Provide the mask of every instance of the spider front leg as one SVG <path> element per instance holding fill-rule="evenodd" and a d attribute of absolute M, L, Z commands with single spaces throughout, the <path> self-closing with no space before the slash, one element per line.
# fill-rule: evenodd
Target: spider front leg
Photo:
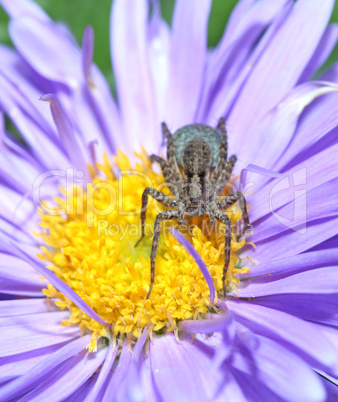
<path fill-rule="evenodd" d="M 148 202 L 148 195 L 152 196 L 155 200 L 159 202 L 168 207 L 171 206 L 172 202 L 171 198 L 167 195 L 159 191 L 149 187 L 148 187 L 143 191 L 142 198 L 141 220 L 141 237 L 137 242 L 135 245 L 136 248 L 145 235 L 145 227 L 146 213 Z"/>
<path fill-rule="evenodd" d="M 178 218 L 179 214 L 177 210 L 166 210 L 157 215 L 154 225 L 154 234 L 152 244 L 150 262 L 151 260 L 151 281 L 149 290 L 146 299 L 149 299 L 150 296 L 153 288 L 155 273 L 155 261 L 158 244 L 160 233 L 161 221 L 165 220 L 169 220 Z"/>
<path fill-rule="evenodd" d="M 249 218 L 248 216 L 246 200 L 244 196 L 241 192 L 237 192 L 228 196 L 227 196 L 220 201 L 220 206 L 222 209 L 226 209 L 231 206 L 238 201 L 239 201 L 240 207 L 242 212 L 242 216 L 244 224 L 243 232 L 238 236 L 240 237 L 250 226 Z"/>
<path fill-rule="evenodd" d="M 181 179 L 181 175 L 177 164 L 175 152 L 175 147 L 174 138 L 172 134 L 170 132 L 166 124 L 163 121 L 162 126 L 162 130 L 163 134 L 167 139 L 167 167 L 175 181 L 179 181 Z"/>
<path fill-rule="evenodd" d="M 224 297 L 226 297 L 226 278 L 228 267 L 230 262 L 231 250 L 231 236 L 232 232 L 231 221 L 227 214 L 219 209 L 215 209 L 217 210 L 214 210 L 214 214 L 215 218 L 224 224 L 225 224 L 226 229 L 225 234 L 225 246 L 224 250 L 225 254 L 225 259 L 224 263 L 222 280 Z"/>
<path fill-rule="evenodd" d="M 216 182 L 219 178 L 225 167 L 227 160 L 227 149 L 228 145 L 227 138 L 227 134 L 225 124 L 225 119 L 220 117 L 217 127 L 221 132 L 221 138 L 219 144 L 219 154 L 217 164 L 212 176 Z"/>
<path fill-rule="evenodd" d="M 179 196 L 179 184 L 180 178 L 177 177 L 164 159 L 156 155 L 152 155 L 148 158 L 152 163 L 155 162 L 159 164 L 165 181 L 172 194 L 175 196 Z"/>

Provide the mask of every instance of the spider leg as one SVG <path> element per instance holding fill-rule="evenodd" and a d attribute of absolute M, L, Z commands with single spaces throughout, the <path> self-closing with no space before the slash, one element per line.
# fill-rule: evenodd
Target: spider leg
<path fill-rule="evenodd" d="M 223 209 L 226 209 L 235 203 L 239 200 L 240 207 L 242 212 L 242 216 L 244 223 L 244 225 L 243 234 L 250 225 L 247 209 L 247 207 L 246 200 L 244 196 L 241 192 L 237 192 L 235 193 L 230 195 L 222 199 L 220 203 L 220 207 Z"/>
<path fill-rule="evenodd" d="M 151 264 L 151 281 L 148 293 L 146 299 L 149 299 L 150 296 L 153 288 L 155 273 L 155 261 L 158 244 L 160 233 L 161 221 L 165 220 L 169 220 L 177 218 L 179 214 L 177 210 L 167 210 L 162 212 L 156 217 L 154 227 L 154 235 L 152 243 L 151 254 L 150 258 Z"/>
<path fill-rule="evenodd" d="M 178 182 L 175 176 L 165 160 L 162 158 L 156 155 L 152 155 L 148 158 L 152 163 L 156 162 L 160 165 L 161 169 L 164 179 L 168 186 L 171 192 L 174 196 L 178 196 L 179 195 Z"/>
<path fill-rule="evenodd" d="M 136 248 L 145 235 L 145 227 L 146 213 L 148 202 L 148 194 L 152 197 L 157 201 L 168 207 L 171 206 L 172 202 L 171 198 L 167 195 L 159 191 L 149 187 L 148 187 L 143 191 L 142 198 L 141 220 L 141 237 L 137 242 L 135 245 Z"/>
<path fill-rule="evenodd" d="M 225 239 L 225 246 L 224 250 L 225 254 L 225 262 L 224 264 L 222 280 L 224 297 L 226 297 L 226 278 L 228 267 L 230 262 L 231 248 L 231 233 L 232 235 L 231 221 L 227 214 L 219 209 L 215 209 L 214 214 L 216 218 L 226 226 Z"/>
<path fill-rule="evenodd" d="M 224 166 L 222 171 L 215 185 L 215 189 L 216 189 L 215 193 L 217 194 L 221 192 L 225 187 L 230 178 L 231 175 L 235 164 L 237 160 L 237 159 L 236 155 L 232 155 L 229 159 Z"/>
<path fill-rule="evenodd" d="M 228 144 L 227 139 L 227 133 L 225 125 L 225 119 L 220 117 L 217 127 L 221 132 L 221 139 L 219 145 L 219 155 L 216 167 L 212 175 L 213 179 L 217 182 L 226 165 L 227 159 L 227 148 Z"/>
<path fill-rule="evenodd" d="M 166 124 L 163 121 L 162 126 L 162 130 L 163 134 L 167 139 L 167 165 L 169 169 L 170 170 L 174 181 L 176 182 L 180 181 L 182 176 L 181 175 L 177 164 L 175 152 L 175 147 L 174 138 L 172 134 L 170 132 Z"/>

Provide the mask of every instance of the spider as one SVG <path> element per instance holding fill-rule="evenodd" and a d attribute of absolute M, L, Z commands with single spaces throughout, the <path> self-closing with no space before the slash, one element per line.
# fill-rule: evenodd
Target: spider
<path fill-rule="evenodd" d="M 226 296 L 226 275 L 230 260 L 232 227 L 230 219 L 224 210 L 239 201 L 244 223 L 243 233 L 250 227 L 245 198 L 241 192 L 236 192 L 221 199 L 217 195 L 223 191 L 232 173 L 237 158 L 234 154 L 227 160 L 227 135 L 224 118 L 220 118 L 216 129 L 206 125 L 198 124 L 187 125 L 178 130 L 175 135 L 171 134 L 166 124 L 162 122 L 162 131 L 167 140 L 167 161 L 156 155 L 149 156 L 150 162 L 157 162 L 160 166 L 166 183 L 174 197 L 173 199 L 169 196 L 151 187 L 147 187 L 144 191 L 142 197 L 141 224 L 141 237 L 135 245 L 135 248 L 145 235 L 145 224 L 148 195 L 165 206 L 171 208 L 158 214 L 154 224 L 154 234 L 152 243 L 150 259 L 151 271 L 151 282 L 147 296 L 148 300 L 153 288 L 155 273 L 155 260 L 160 234 L 160 226 L 162 221 L 176 219 L 180 225 L 186 223 L 185 216 L 202 217 L 208 214 L 212 224 L 215 224 L 217 220 L 225 224 L 225 258 L 222 278 L 224 297 Z M 178 167 L 181 166 L 183 171 L 183 177 Z"/>

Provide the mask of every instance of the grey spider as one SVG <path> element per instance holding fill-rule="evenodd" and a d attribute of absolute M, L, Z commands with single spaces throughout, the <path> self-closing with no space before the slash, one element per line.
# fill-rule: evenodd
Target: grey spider
<path fill-rule="evenodd" d="M 239 201 L 244 223 L 243 233 L 249 226 L 249 221 L 245 198 L 241 192 L 236 192 L 221 199 L 217 196 L 225 188 L 232 173 L 237 158 L 234 154 L 227 160 L 227 135 L 224 118 L 220 118 L 216 129 L 206 125 L 198 124 L 187 125 L 178 130 L 175 135 L 171 134 L 166 124 L 162 122 L 162 131 L 167 140 L 167 161 L 156 155 L 149 156 L 150 162 L 157 162 L 160 166 L 167 185 L 174 197 L 173 199 L 167 195 L 151 187 L 147 187 L 144 191 L 142 197 L 141 224 L 141 237 L 134 247 L 136 247 L 145 235 L 145 224 L 148 195 L 165 206 L 172 208 L 157 214 L 154 225 L 154 234 L 152 243 L 150 259 L 151 267 L 151 282 L 147 296 L 148 300 L 153 288 L 155 273 L 155 261 L 159 238 L 161 221 L 175 219 L 181 224 L 185 223 L 185 216 L 202 217 L 208 214 L 213 225 L 217 220 L 225 224 L 225 259 L 222 279 L 224 296 L 226 296 L 226 275 L 230 260 L 232 227 L 230 219 L 224 210 Z M 180 172 L 178 165 L 183 168 L 183 178 Z M 219 144 L 219 148 L 215 147 L 215 138 Z M 213 166 L 215 167 L 210 176 L 210 172 Z"/>

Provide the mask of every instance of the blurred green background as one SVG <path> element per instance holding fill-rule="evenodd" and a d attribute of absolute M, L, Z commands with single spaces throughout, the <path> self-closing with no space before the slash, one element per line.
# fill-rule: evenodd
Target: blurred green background
<path fill-rule="evenodd" d="M 35 0 L 50 15 L 53 20 L 64 21 L 70 26 L 79 43 L 81 43 L 83 32 L 86 25 L 90 25 L 94 28 L 95 36 L 95 50 L 94 59 L 113 87 L 113 80 L 109 48 L 109 21 L 111 4 L 111 0 Z M 213 0 L 209 24 L 208 43 L 210 48 L 216 45 L 221 36 L 231 11 L 237 2 L 237 0 Z M 0 42 L 9 44 L 10 40 L 8 34 L 7 27 L 8 17 L 1 8 L 0 10 Z M 160 0 L 162 5 L 162 13 L 165 19 L 170 23 L 172 16 L 175 0 Z M 331 21 L 338 21 L 338 2 L 336 2 Z M 338 60 L 338 46 L 331 56 L 328 64 L 333 61 Z"/>

